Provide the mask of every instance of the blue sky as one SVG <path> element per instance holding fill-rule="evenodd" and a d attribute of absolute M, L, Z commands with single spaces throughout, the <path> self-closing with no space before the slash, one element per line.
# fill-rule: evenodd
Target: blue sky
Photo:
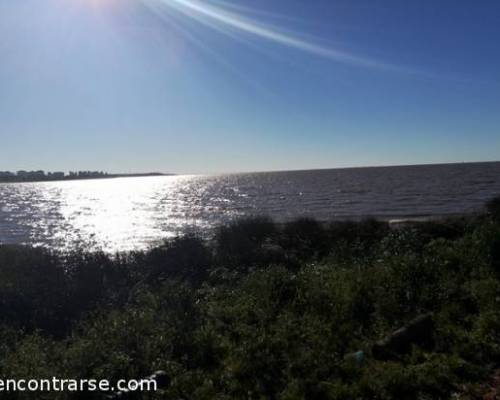
<path fill-rule="evenodd" d="M 129 172 L 150 171 L 200 173 L 493 160 L 500 160 L 500 3 L 496 0 L 469 1 L 331 0 L 204 0 L 0 0 L 0 170 L 32 169 L 61 170 L 88 169 Z"/>

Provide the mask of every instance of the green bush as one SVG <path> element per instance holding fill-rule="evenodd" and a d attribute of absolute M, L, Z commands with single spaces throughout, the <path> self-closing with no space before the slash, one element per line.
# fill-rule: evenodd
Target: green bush
<path fill-rule="evenodd" d="M 267 219 L 247 220 L 221 228 L 208 241 L 190 236 L 172 240 L 148 251 L 114 255 L 76 251 L 65 255 L 29 247 L 0 246 L 0 375 L 11 377 L 61 376 L 75 378 L 141 378 L 159 369 L 167 372 L 170 384 L 155 398 L 192 399 L 412 399 L 451 398 L 480 387 L 500 360 L 500 277 L 498 265 L 499 226 L 489 218 L 472 218 L 420 224 L 394 229 L 375 221 L 323 223 L 304 219 L 277 226 Z M 422 349 L 416 342 L 406 354 L 396 354 L 388 361 L 376 360 L 371 354 L 372 345 L 423 313 L 433 312 L 432 343 Z M 87 393 L 76 395 L 62 394 L 40 398 L 91 398 Z"/>

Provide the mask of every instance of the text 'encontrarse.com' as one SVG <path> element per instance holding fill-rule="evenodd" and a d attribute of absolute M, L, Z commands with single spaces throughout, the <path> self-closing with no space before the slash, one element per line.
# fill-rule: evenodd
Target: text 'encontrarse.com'
<path fill-rule="evenodd" d="M 116 391 L 137 392 L 151 392 L 157 390 L 157 381 L 153 379 L 129 380 L 122 379 L 113 384 L 108 380 L 104 379 L 100 380 L 96 379 L 63 379 L 54 377 L 49 379 L 0 379 L 0 392 L 112 392 Z"/>

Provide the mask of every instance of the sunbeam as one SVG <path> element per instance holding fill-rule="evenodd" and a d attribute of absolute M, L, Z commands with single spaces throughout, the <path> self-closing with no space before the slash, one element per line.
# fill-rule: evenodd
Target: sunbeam
<path fill-rule="evenodd" d="M 249 18 L 215 5 L 203 3 L 195 0 L 141 0 L 156 12 L 165 17 L 164 13 L 160 12 L 158 7 L 169 9 L 174 9 L 188 17 L 195 20 L 204 25 L 230 35 L 236 32 L 245 33 L 287 47 L 342 63 L 362 67 L 405 72 L 415 72 L 406 68 L 386 63 L 329 47 L 300 38 L 297 34 L 286 33 L 275 27 L 268 26 Z"/>

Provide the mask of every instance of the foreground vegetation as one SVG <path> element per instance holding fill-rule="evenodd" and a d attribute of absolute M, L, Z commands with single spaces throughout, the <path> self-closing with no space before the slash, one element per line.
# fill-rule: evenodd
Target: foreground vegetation
<path fill-rule="evenodd" d="M 172 399 L 468 399 L 481 398 L 500 359 L 500 208 L 498 199 L 489 204 L 489 213 L 483 216 L 414 224 L 395 229 L 378 221 L 338 222 L 327 225 L 304 219 L 280 227 L 265 219 L 243 221 L 219 229 L 212 241 L 189 237 L 177 238 L 149 251 L 115 255 L 77 251 L 64 255 L 42 249 L 0 246 L 0 376 L 12 378 L 141 378 L 161 369 L 167 373 L 169 384 L 153 398 Z M 373 344 L 416 317 L 431 312 L 433 327 L 423 333 L 428 336 L 425 344 L 415 340 L 407 350 L 374 358 Z M 38 394 L 36 399 L 101 398 L 99 394 Z M 32 394 L 16 393 L 9 398 L 34 398 Z"/>

